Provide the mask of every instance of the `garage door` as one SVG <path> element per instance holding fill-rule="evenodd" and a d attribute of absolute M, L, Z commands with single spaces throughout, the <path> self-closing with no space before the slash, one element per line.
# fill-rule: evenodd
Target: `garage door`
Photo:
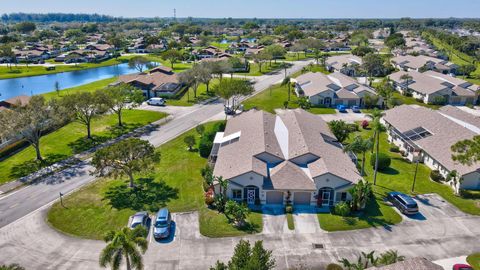
<path fill-rule="evenodd" d="M 271 191 L 269 192 L 267 192 L 267 204 L 283 204 L 283 192 Z"/>
<path fill-rule="evenodd" d="M 310 205 L 311 193 L 309 192 L 295 192 L 294 195 L 294 204 L 297 205 Z"/>

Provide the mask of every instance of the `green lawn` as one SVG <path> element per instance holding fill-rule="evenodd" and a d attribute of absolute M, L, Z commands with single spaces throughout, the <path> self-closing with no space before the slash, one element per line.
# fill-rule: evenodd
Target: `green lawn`
<path fill-rule="evenodd" d="M 19 177 L 27 175 L 43 167 L 64 159 L 81 150 L 86 150 L 92 145 L 90 141 L 83 139 L 86 135 L 86 128 L 81 124 L 74 122 L 42 137 L 40 141 L 42 155 L 46 160 L 42 163 L 34 161 L 35 156 L 35 152 L 34 148 L 30 146 L 0 162 L 0 184 L 10 181 Z M 117 115 L 108 115 L 95 118 L 92 123 L 92 133 L 96 142 L 101 142 L 132 130 L 137 127 L 153 122 L 166 116 L 164 113 L 139 110 L 126 110 L 123 115 L 123 120 L 125 124 L 125 130 L 111 129 L 117 125 Z"/>
<path fill-rule="evenodd" d="M 111 83 L 115 82 L 117 79 L 117 77 L 113 77 L 105 79 L 101 80 L 95 81 L 94 82 L 78 86 L 61 90 L 57 93 L 56 91 L 40 94 L 43 96 L 48 100 L 52 98 L 62 98 L 60 97 L 73 93 L 86 91 L 84 92 L 94 92 L 94 91 L 102 89 L 106 87 Z"/>
<path fill-rule="evenodd" d="M 401 94 L 400 92 L 396 91 L 395 91 L 393 95 L 397 100 L 399 100 L 401 104 L 416 105 L 417 105 L 433 109 L 438 109 L 441 107 L 440 105 L 426 104 L 422 102 L 418 101 L 414 98 L 412 97 L 408 97 Z"/>
<path fill-rule="evenodd" d="M 294 220 L 293 217 L 292 213 L 286 213 L 287 223 L 289 230 L 294 230 L 295 228 Z"/>
<path fill-rule="evenodd" d="M 288 91 L 287 86 L 275 85 L 248 99 L 243 102 L 245 109 L 250 109 L 254 107 L 260 110 L 264 110 L 274 114 L 274 109 L 280 109 L 284 108 L 284 102 L 288 100 Z M 336 113 L 335 109 L 331 108 L 312 108 L 308 110 L 315 114 L 332 114 Z M 292 92 L 290 96 L 289 108 L 298 108 L 297 99 L 296 95 Z"/>
<path fill-rule="evenodd" d="M 152 54 L 147 54 L 149 55 L 141 55 L 148 59 L 150 61 L 160 63 L 164 66 L 171 67 L 171 62 L 167 60 L 163 60 L 160 56 Z M 193 63 L 184 63 L 178 62 L 173 64 L 173 71 L 176 72 L 181 72 L 187 69 L 190 69 L 193 65 Z M 123 60 L 126 61 L 131 58 L 138 55 L 129 55 L 127 56 L 123 56 L 119 58 Z"/>
<path fill-rule="evenodd" d="M 256 63 L 250 63 L 250 68 L 249 72 L 238 72 L 234 74 L 236 74 L 250 76 L 259 76 L 275 71 L 279 71 L 280 67 L 281 61 L 277 61 L 277 63 L 276 64 L 273 60 L 270 65 L 270 63 L 265 63 L 262 65 L 261 72 L 259 65 Z"/>
<path fill-rule="evenodd" d="M 217 84 L 218 84 L 219 80 L 217 79 L 213 79 L 210 84 L 209 87 L 209 92 L 207 95 L 206 89 L 206 85 L 202 84 L 198 87 L 197 92 L 197 96 L 195 99 L 193 90 L 191 87 L 186 91 L 185 91 L 177 96 L 179 97 L 171 98 L 167 98 L 167 105 L 178 106 L 191 106 L 197 103 L 208 99 L 213 97 L 214 95 L 213 90 L 213 86 Z"/>
<path fill-rule="evenodd" d="M 155 171 L 141 177 L 152 177 L 156 183 L 164 183 L 169 187 L 177 189 L 176 198 L 171 198 L 166 201 L 166 206 L 173 212 L 180 212 L 200 210 L 200 230 L 205 235 L 215 237 L 238 235 L 262 231 L 262 221 L 260 213 L 252 213 L 249 218 L 251 224 L 250 228 L 237 229 L 228 222 L 224 215 L 212 210 L 206 210 L 204 202 L 204 192 L 202 186 L 202 178 L 199 171 L 207 164 L 207 160 L 199 156 L 198 151 L 189 152 L 183 140 L 187 135 L 194 135 L 199 142 L 199 136 L 195 130 L 191 130 L 163 145 L 158 150 L 161 154 L 161 161 L 155 167 Z M 58 202 L 54 204 L 48 214 L 48 221 L 52 226 L 65 233 L 84 238 L 101 239 L 108 230 L 121 228 L 127 224 L 128 218 L 135 210 L 127 207 L 120 210 L 111 207 L 108 200 L 104 200 L 106 191 L 125 182 L 125 180 L 101 179 L 78 191 L 64 198 L 65 209 Z M 205 124 L 207 130 L 212 128 L 215 122 Z"/>
<path fill-rule="evenodd" d="M 480 253 L 475 253 L 473 254 L 472 254 L 467 257 L 467 261 L 469 265 L 473 267 L 474 270 L 480 270 Z"/>
<path fill-rule="evenodd" d="M 240 229 L 236 227 L 229 223 L 225 215 L 220 213 L 215 210 L 211 210 L 207 208 L 202 208 L 199 213 L 200 225 L 200 233 L 205 236 L 214 238 L 221 237 L 225 237 L 240 236 L 248 234 L 257 233 L 262 232 L 263 226 L 262 213 L 252 211 L 249 215 L 247 219 L 247 225 L 243 228 Z"/>

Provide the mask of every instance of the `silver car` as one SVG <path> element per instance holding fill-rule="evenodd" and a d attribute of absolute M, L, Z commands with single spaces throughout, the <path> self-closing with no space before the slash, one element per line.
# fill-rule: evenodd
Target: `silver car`
<path fill-rule="evenodd" d="M 132 229 L 133 229 L 138 226 L 141 225 L 145 227 L 147 227 L 147 224 L 149 217 L 148 213 L 145 211 L 141 211 L 143 212 L 137 212 L 134 216 L 133 214 L 132 219 L 129 228 Z"/>

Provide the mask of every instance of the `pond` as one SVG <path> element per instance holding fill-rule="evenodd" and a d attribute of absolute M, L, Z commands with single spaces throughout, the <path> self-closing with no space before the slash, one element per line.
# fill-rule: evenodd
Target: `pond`
<path fill-rule="evenodd" d="M 138 70 L 128 67 L 128 63 L 123 63 L 117 65 L 88 69 L 52 74 L 35 76 L 0 80 L 0 100 L 11 98 L 20 95 L 35 95 L 55 91 L 55 83 L 58 82 L 60 89 L 63 89 L 77 86 L 112 77 L 121 75 L 134 73 Z"/>

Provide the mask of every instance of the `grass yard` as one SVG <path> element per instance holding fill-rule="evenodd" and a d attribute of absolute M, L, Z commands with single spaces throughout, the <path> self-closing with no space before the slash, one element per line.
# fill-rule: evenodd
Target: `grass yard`
<path fill-rule="evenodd" d="M 437 110 L 438 109 L 441 107 L 440 105 L 426 104 L 422 102 L 418 101 L 414 98 L 412 97 L 408 97 L 403 95 L 397 91 L 395 91 L 393 95 L 397 100 L 399 100 L 401 104 L 416 105 L 417 105 L 433 109 Z"/>
<path fill-rule="evenodd" d="M 295 228 L 294 220 L 293 217 L 292 213 L 286 213 L 287 223 L 289 231 L 290 230 L 294 230 Z"/>
<path fill-rule="evenodd" d="M 182 212 L 199 210 L 200 218 L 200 229 L 203 235 L 214 237 L 231 236 L 259 232 L 263 229 L 261 213 L 252 212 L 248 220 L 252 224 L 248 228 L 238 229 L 232 226 L 224 215 L 212 210 L 205 209 L 203 185 L 200 170 L 207 164 L 207 160 L 199 156 L 197 151 L 188 151 L 183 139 L 189 135 L 194 135 L 199 142 L 200 138 L 196 131 L 193 129 L 158 148 L 161 154 L 161 160 L 152 174 L 141 176 L 152 178 L 154 183 L 162 183 L 167 187 L 175 190 L 175 196 L 165 196 L 164 204 L 173 212 Z M 129 216 L 140 209 L 131 209 L 131 203 L 120 209 L 113 208 L 108 200 L 104 199 L 108 191 L 125 183 L 125 180 L 101 179 L 68 196 L 64 200 L 65 209 L 58 202 L 54 204 L 48 214 L 47 220 L 52 226 L 65 233 L 83 238 L 101 239 L 105 233 L 112 229 L 119 229 L 126 226 Z M 210 122 L 205 125 L 207 130 L 212 128 L 216 122 Z"/>
<path fill-rule="evenodd" d="M 248 99 L 243 102 L 245 109 L 250 109 L 254 107 L 258 109 L 267 111 L 271 113 L 275 113 L 275 109 L 280 109 L 284 108 L 284 102 L 288 100 L 288 91 L 287 86 L 275 85 Z M 336 113 L 335 109 L 331 108 L 312 108 L 307 111 L 316 114 L 332 114 Z M 288 108 L 299 108 L 297 103 L 298 99 L 293 91 L 290 96 L 291 100 L 289 103 Z"/>
<path fill-rule="evenodd" d="M 265 63 L 262 65 L 261 72 L 259 65 L 256 63 L 250 63 L 250 68 L 249 72 L 238 72 L 234 74 L 237 74 L 249 76 L 259 76 L 272 72 L 276 71 L 280 71 L 280 67 L 281 61 L 277 61 L 277 63 L 276 64 L 273 60 L 272 63 Z"/>
<path fill-rule="evenodd" d="M 263 227 L 262 213 L 252 211 L 249 215 L 247 219 L 247 225 L 243 228 L 239 228 L 235 227 L 229 222 L 225 215 L 220 213 L 215 210 L 211 210 L 207 208 L 203 208 L 199 211 L 200 229 L 200 233 L 205 236 L 214 238 L 223 237 L 241 236 L 247 234 L 258 233 L 262 231 Z"/>
<path fill-rule="evenodd" d="M 178 106 L 191 106 L 197 103 L 208 99 L 213 97 L 214 95 L 213 90 L 213 86 L 219 82 L 219 79 L 213 79 L 210 84 L 209 87 L 209 92 L 207 95 L 206 89 L 206 85 L 201 83 L 197 90 L 197 96 L 195 99 L 193 90 L 191 87 L 187 90 L 184 90 L 184 92 L 178 94 L 178 97 L 171 98 L 167 98 L 167 105 Z"/>
<path fill-rule="evenodd" d="M 480 253 L 475 253 L 470 255 L 468 255 L 466 261 L 467 259 L 468 264 L 473 267 L 474 270 L 480 270 Z"/>
<path fill-rule="evenodd" d="M 61 90 L 58 93 L 55 91 L 42 94 L 40 95 L 44 96 L 47 100 L 54 98 L 61 98 L 61 97 L 72 93 L 83 92 L 83 91 L 88 92 L 94 92 L 94 91 L 102 89 L 106 87 L 111 83 L 115 82 L 117 79 L 117 77 L 111 77 L 113 78 L 109 78 L 82 85 L 70 88 L 68 88 Z"/>
<path fill-rule="evenodd" d="M 41 154 L 46 160 L 42 163 L 35 161 L 35 152 L 34 148 L 30 146 L 11 156 L 5 159 L 0 162 L 0 184 L 4 183 L 29 174 L 39 169 L 64 159 L 70 156 L 76 152 L 80 152 L 86 150 L 92 146 L 92 142 L 84 139 L 86 135 L 86 130 L 85 126 L 74 122 L 46 135 L 41 138 Z M 117 122 L 117 115 L 107 115 L 95 118 L 92 123 L 92 132 L 95 142 L 101 142 L 120 135 L 122 133 L 128 132 L 136 128 L 158 120 L 166 116 L 166 114 L 157 112 L 138 110 L 126 110 L 123 114 L 123 120 L 126 127 L 122 130 L 110 128 L 116 126 Z"/>

